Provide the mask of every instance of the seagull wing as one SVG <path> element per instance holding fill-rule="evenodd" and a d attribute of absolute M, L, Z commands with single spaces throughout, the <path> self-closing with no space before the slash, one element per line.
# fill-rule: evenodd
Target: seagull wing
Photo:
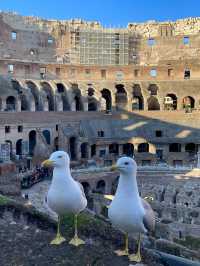
<path fill-rule="evenodd" d="M 76 182 L 78 185 L 81 191 L 83 197 L 86 199 L 86 198 L 83 186 L 82 185 L 82 184 L 77 181 Z"/>
<path fill-rule="evenodd" d="M 152 231 L 152 233 L 155 229 L 155 215 L 153 210 L 151 206 L 146 200 L 142 199 L 141 199 L 143 207 L 145 211 L 145 214 L 143 218 L 143 223 L 145 227 L 148 231 Z"/>

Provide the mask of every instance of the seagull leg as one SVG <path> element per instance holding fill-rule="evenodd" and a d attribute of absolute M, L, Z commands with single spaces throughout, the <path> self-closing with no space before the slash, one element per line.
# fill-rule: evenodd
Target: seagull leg
<path fill-rule="evenodd" d="M 50 244 L 55 245 L 59 245 L 66 240 L 65 239 L 65 238 L 61 236 L 60 231 L 60 217 L 58 214 L 57 232 L 56 237 L 56 238 L 52 240 Z"/>
<path fill-rule="evenodd" d="M 125 249 L 123 250 L 116 250 L 115 253 L 119 256 L 128 256 L 129 255 L 128 240 L 128 235 L 126 232 L 125 237 Z"/>
<path fill-rule="evenodd" d="M 75 232 L 74 237 L 70 240 L 69 244 L 76 246 L 76 247 L 80 245 L 85 244 L 85 242 L 81 239 L 78 237 L 77 222 L 77 215 L 78 217 L 77 213 L 74 218 L 74 222 Z"/>
<path fill-rule="evenodd" d="M 133 262 L 141 262 L 141 252 L 140 254 L 141 246 L 141 234 L 139 234 L 138 245 L 137 252 L 138 253 L 129 255 L 129 260 Z"/>

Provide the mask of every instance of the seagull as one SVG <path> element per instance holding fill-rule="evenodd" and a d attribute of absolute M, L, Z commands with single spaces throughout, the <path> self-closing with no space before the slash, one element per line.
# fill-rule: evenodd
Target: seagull
<path fill-rule="evenodd" d="M 70 161 L 69 157 L 67 153 L 63 151 L 57 151 L 52 153 L 49 159 L 44 161 L 42 164 L 43 167 L 53 167 L 53 176 L 51 185 L 47 194 L 47 203 L 50 208 L 58 214 L 58 219 L 57 234 L 55 239 L 51 241 L 51 244 L 58 245 L 65 241 L 65 239 L 60 233 L 60 217 L 65 214 L 69 213 L 75 215 L 74 223 L 75 231 L 74 236 L 69 243 L 75 246 L 78 246 L 85 243 L 83 240 L 78 237 L 77 222 L 77 218 L 78 214 L 86 208 L 87 204 L 87 200 L 85 195 L 84 190 L 81 184 L 73 179 L 70 172 Z"/>
<path fill-rule="evenodd" d="M 115 226 L 125 233 L 125 250 L 117 250 L 116 253 L 119 256 L 128 256 L 130 261 L 141 262 L 141 255 L 140 251 L 141 247 L 141 234 L 145 234 L 149 231 L 154 231 L 155 227 L 155 215 L 150 205 L 146 200 L 142 199 L 139 195 L 136 177 L 137 167 L 135 160 L 129 157 L 122 157 L 118 160 L 116 165 L 111 167 L 111 171 L 118 170 L 120 173 L 119 183 L 118 185 L 115 196 L 109 195 L 105 195 L 105 199 L 106 198 L 112 201 L 108 209 L 108 216 L 114 226 Z M 135 254 L 129 254 L 128 241 L 128 236 L 134 233 L 139 233 L 137 253 Z"/>

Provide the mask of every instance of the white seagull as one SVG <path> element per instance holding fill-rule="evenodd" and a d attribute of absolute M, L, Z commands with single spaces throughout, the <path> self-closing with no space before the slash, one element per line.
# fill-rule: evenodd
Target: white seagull
<path fill-rule="evenodd" d="M 57 234 L 55 239 L 51 241 L 51 244 L 59 245 L 66 239 L 60 235 L 60 216 L 69 213 L 75 215 L 75 233 L 73 239 L 69 243 L 73 245 L 77 246 L 85 242 L 78 237 L 77 230 L 77 215 L 87 207 L 87 201 L 82 185 L 78 182 L 73 179 L 70 172 L 70 161 L 69 157 L 67 153 L 63 151 L 57 151 L 52 153 L 49 159 L 44 161 L 42 164 L 43 167 L 53 167 L 53 175 L 52 182 L 49 189 L 47 196 L 47 204 L 53 211 L 57 213 L 58 217 L 58 221 Z"/>
<path fill-rule="evenodd" d="M 125 250 L 119 250 L 115 252 L 120 256 L 129 256 L 130 261 L 140 262 L 141 260 L 140 248 L 141 244 L 141 233 L 147 233 L 147 231 L 153 231 L 155 227 L 155 216 L 153 211 L 149 203 L 140 197 L 139 195 L 136 177 L 137 167 L 135 160 L 129 157 L 123 157 L 118 160 L 116 165 L 112 167 L 112 170 L 119 170 L 120 174 L 119 182 L 115 196 L 109 195 L 105 196 L 105 198 L 112 200 L 111 204 L 108 209 L 108 216 L 114 226 L 115 226 L 125 233 L 126 237 L 125 246 Z M 138 245 L 137 254 L 129 254 L 128 243 L 128 235 L 132 234 L 135 233 L 139 233 Z"/>

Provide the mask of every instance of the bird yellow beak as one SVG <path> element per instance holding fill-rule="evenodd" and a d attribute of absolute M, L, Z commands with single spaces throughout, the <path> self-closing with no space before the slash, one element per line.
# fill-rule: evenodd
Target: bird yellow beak
<path fill-rule="evenodd" d="M 110 171 L 114 171 L 118 170 L 118 169 L 117 165 L 112 165 L 110 169 Z"/>
<path fill-rule="evenodd" d="M 49 167 L 53 166 L 53 161 L 48 159 L 48 160 L 43 161 L 41 165 L 43 166 L 41 167 Z"/>

